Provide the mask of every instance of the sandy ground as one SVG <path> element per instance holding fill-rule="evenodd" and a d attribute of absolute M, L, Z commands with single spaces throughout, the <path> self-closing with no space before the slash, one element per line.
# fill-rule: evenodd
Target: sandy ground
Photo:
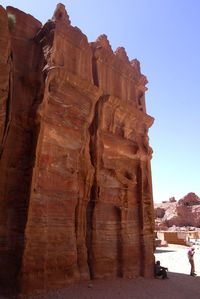
<path fill-rule="evenodd" d="M 157 248 L 155 255 L 156 260 L 160 260 L 163 266 L 168 267 L 169 271 L 168 273 L 169 279 L 165 280 L 159 279 L 146 279 L 142 278 L 134 279 L 118 279 L 106 281 L 95 281 L 87 282 L 77 285 L 72 286 L 67 288 L 47 293 L 49 294 L 28 297 L 27 299 L 112 299 L 127 299 L 131 298 L 138 299 L 190 299 L 200 299 L 200 247 L 196 245 L 195 262 L 197 277 L 192 277 L 189 275 L 190 271 L 190 266 L 187 259 L 187 247 L 174 245 L 169 245 L 169 247 L 161 248 Z M 1 299 L 6 298 L 0 296 Z"/>

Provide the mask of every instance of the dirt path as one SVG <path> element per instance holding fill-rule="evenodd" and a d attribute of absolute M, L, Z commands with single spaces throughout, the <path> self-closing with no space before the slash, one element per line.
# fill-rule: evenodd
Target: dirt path
<path fill-rule="evenodd" d="M 200 299 L 200 249 L 196 248 L 195 258 L 196 268 L 198 276 L 194 277 L 189 276 L 190 268 L 187 258 L 187 247 L 171 245 L 166 248 L 158 248 L 155 254 L 156 260 L 160 260 L 162 265 L 168 267 L 169 271 L 168 275 L 169 279 L 168 280 L 156 279 L 146 279 L 142 278 L 134 279 L 118 279 L 106 281 L 93 281 L 72 286 L 58 291 L 50 292 L 47 295 L 33 296 L 28 299 L 132 299 L 184 299 Z"/>

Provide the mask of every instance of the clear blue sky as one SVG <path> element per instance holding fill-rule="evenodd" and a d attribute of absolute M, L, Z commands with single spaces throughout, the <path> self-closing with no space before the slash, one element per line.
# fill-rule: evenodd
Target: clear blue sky
<path fill-rule="evenodd" d="M 150 142 L 154 152 L 152 162 L 153 193 L 155 203 L 173 196 L 178 200 L 189 192 L 194 192 L 200 197 L 200 127 L 199 123 L 200 113 L 200 30 L 200 0 L 95 0 L 71 0 L 62 2 L 66 7 L 73 26 L 79 27 L 87 36 L 90 41 L 94 41 L 100 34 L 105 33 L 108 37 L 113 50 L 120 46 L 124 46 L 130 59 L 137 58 L 141 63 L 142 72 L 147 76 L 149 82 L 146 97 L 147 112 L 156 119 L 149 132 Z M 58 1 L 51 0 L 35 1 L 20 0 L 8 1 L 0 1 L 3 6 L 11 5 L 31 14 L 43 23 L 51 17 Z"/>

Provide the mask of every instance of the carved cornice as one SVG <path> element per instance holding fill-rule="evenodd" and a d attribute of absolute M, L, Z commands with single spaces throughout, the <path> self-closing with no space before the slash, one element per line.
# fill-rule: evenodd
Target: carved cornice
<path fill-rule="evenodd" d="M 116 111 L 117 109 L 120 110 L 122 115 L 124 114 L 124 119 L 126 118 L 131 120 L 137 122 L 137 124 L 141 124 L 141 126 L 145 125 L 147 128 L 151 127 L 155 119 L 144 112 L 140 110 L 131 103 L 129 102 L 124 102 L 119 98 L 118 97 L 110 96 L 109 100 L 107 103 L 107 104 L 111 103 L 114 110 Z M 122 103 L 123 102 L 123 106 Z"/>
<path fill-rule="evenodd" d="M 103 91 L 92 84 L 88 81 L 83 79 L 69 71 L 67 68 L 58 66 L 52 66 L 48 68 L 48 75 L 47 73 L 48 82 L 52 80 L 55 77 L 60 79 L 59 81 L 61 85 L 66 83 L 66 82 L 75 88 L 81 93 L 87 96 L 93 100 L 94 98 L 98 98 L 102 95 Z"/>

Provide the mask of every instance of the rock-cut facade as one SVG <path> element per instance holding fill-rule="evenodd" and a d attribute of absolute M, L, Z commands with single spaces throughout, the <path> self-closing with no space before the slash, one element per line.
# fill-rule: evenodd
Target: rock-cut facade
<path fill-rule="evenodd" d="M 135 59 L 130 61 L 123 47 L 113 52 L 106 35 L 99 36 L 96 41 L 90 43 L 80 29 L 72 26 L 64 6 L 59 3 L 52 18 L 43 25 L 32 16 L 12 7 L 4 8 L 0 5 L 0 278 L 3 288 L 26 294 L 41 290 L 61 288 L 69 284 L 91 279 L 101 279 L 117 277 L 153 277 L 154 219 L 152 198 L 151 161 L 152 151 L 149 145 L 148 131 L 154 120 L 147 114 L 145 105 L 146 77 L 141 74 L 139 61 Z"/>

